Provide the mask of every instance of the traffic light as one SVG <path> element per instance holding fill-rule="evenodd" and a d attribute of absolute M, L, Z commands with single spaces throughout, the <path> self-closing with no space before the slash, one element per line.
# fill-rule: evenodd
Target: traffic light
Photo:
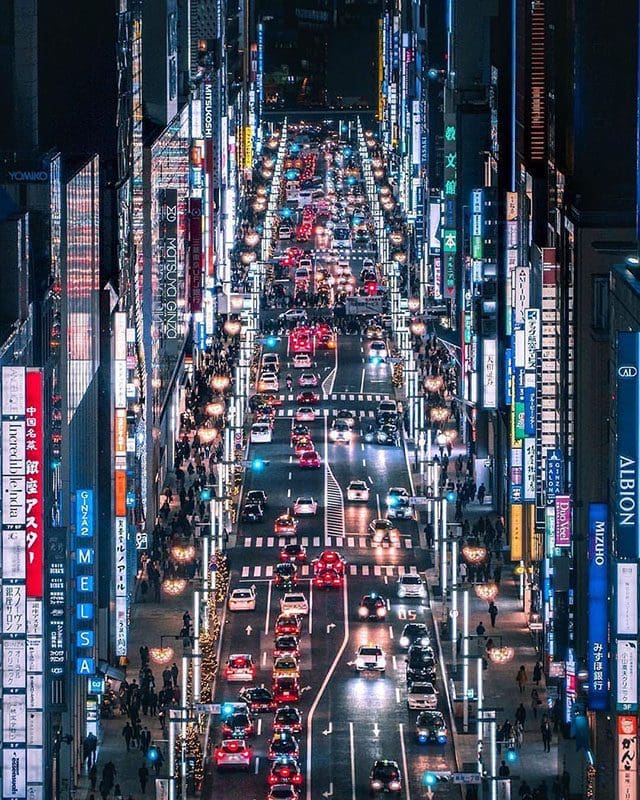
<path fill-rule="evenodd" d="M 262 471 L 265 467 L 268 462 L 260 458 L 254 458 L 251 463 L 252 467 L 255 471 Z"/>
<path fill-rule="evenodd" d="M 454 490 L 448 490 L 446 494 L 446 498 L 447 502 L 452 503 L 454 503 L 456 499 L 456 494 Z"/>
<path fill-rule="evenodd" d="M 428 787 L 433 787 L 437 783 L 437 779 L 435 774 L 431 772 L 425 772 L 423 776 L 423 783 Z"/>
<path fill-rule="evenodd" d="M 506 751 L 506 760 L 509 764 L 513 764 L 517 761 L 518 757 L 517 750 L 513 747 L 509 747 Z"/>
<path fill-rule="evenodd" d="M 210 502 L 212 498 L 212 492 L 210 487 L 205 487 L 200 490 L 200 500 L 203 502 Z"/>
<path fill-rule="evenodd" d="M 147 751 L 147 758 L 149 762 L 153 764 L 157 761 L 159 757 L 159 752 L 156 746 L 150 746 Z"/>
<path fill-rule="evenodd" d="M 232 703 L 223 703 L 221 711 L 222 711 L 222 715 L 223 717 L 227 717 L 231 715 L 233 713 L 234 709 L 234 704 Z"/>
<path fill-rule="evenodd" d="M 270 348 L 274 348 L 276 346 L 277 342 L 277 337 L 271 335 L 266 338 L 265 342 L 266 346 Z"/>

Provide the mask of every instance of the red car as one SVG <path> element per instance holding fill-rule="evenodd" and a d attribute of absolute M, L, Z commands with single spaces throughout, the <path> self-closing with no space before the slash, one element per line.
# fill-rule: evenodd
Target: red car
<path fill-rule="evenodd" d="M 293 426 L 291 433 L 291 444 L 293 445 L 302 437 L 310 437 L 310 427 L 302 423 L 298 423 Z"/>
<path fill-rule="evenodd" d="M 286 635 L 291 635 L 299 637 L 301 633 L 302 623 L 302 616 L 281 614 L 277 617 L 274 632 L 275 636 Z"/>
<path fill-rule="evenodd" d="M 278 708 L 275 713 L 272 727 L 274 732 L 278 732 L 287 731 L 291 733 L 298 733 L 302 731 L 302 717 L 301 712 L 294 706 L 286 705 Z"/>
<path fill-rule="evenodd" d="M 311 353 L 313 350 L 313 344 L 310 336 L 300 336 L 291 339 L 290 346 L 291 352 L 296 353 L 304 353 L 306 352 Z"/>
<path fill-rule="evenodd" d="M 321 553 L 319 557 L 313 561 L 314 571 L 317 572 L 327 568 L 331 568 L 340 574 L 344 574 L 346 565 L 346 562 L 342 556 L 335 550 L 326 550 Z"/>
<path fill-rule="evenodd" d="M 301 405 L 310 404 L 314 404 L 319 403 L 320 399 L 319 393 L 312 390 L 308 389 L 298 393 L 297 398 L 297 403 Z"/>
<path fill-rule="evenodd" d="M 305 452 L 314 450 L 314 446 L 312 441 L 309 436 L 299 436 L 294 445 L 294 455 L 299 456 Z"/>
<path fill-rule="evenodd" d="M 314 450 L 309 450 L 302 453 L 299 458 L 299 467 L 306 469 L 316 469 L 320 468 L 322 463 L 319 454 Z"/>
<path fill-rule="evenodd" d="M 287 544 L 280 551 L 279 558 L 281 562 L 301 563 L 305 563 L 307 559 L 307 553 L 306 548 L 298 544 Z"/>
<path fill-rule="evenodd" d="M 313 579 L 313 585 L 318 588 L 340 588 L 343 584 L 343 575 L 339 573 L 335 570 L 330 568 L 325 568 L 317 571 Z"/>
<path fill-rule="evenodd" d="M 281 514 L 276 519 L 274 525 L 274 533 L 277 535 L 282 535 L 284 536 L 289 535 L 293 536 L 296 535 L 297 529 L 297 521 L 293 516 L 286 514 Z"/>
<path fill-rule="evenodd" d="M 303 775 L 300 767 L 295 758 L 285 756 L 276 759 L 272 765 L 271 770 L 268 776 L 268 783 L 271 787 L 276 784 L 288 784 L 296 786 L 300 786 L 303 781 Z"/>
<path fill-rule="evenodd" d="M 296 678 L 288 677 L 274 678 L 272 689 L 275 701 L 279 704 L 285 704 L 299 701 L 300 696 L 300 689 L 299 682 Z"/>

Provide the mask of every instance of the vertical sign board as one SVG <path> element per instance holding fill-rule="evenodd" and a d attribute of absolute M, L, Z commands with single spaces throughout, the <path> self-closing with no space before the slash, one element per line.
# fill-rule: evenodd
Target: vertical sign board
<path fill-rule="evenodd" d="M 27 558 L 26 509 L 25 485 L 26 481 L 26 370 L 22 367 L 3 367 L 1 376 L 2 492 L 2 572 L 1 625 L 3 670 L 2 693 L 2 782 L 3 800 L 21 800 L 26 797 L 27 765 L 27 741 L 26 734 L 27 704 L 26 650 L 27 624 L 26 575 Z M 5 665 L 9 665 L 9 676 L 5 672 Z M 7 676 L 14 685 L 7 686 Z M 23 668 L 22 677 L 17 672 Z"/>
<path fill-rule="evenodd" d="M 618 781 L 618 791 L 617 796 L 618 800 L 637 800 L 638 760 L 637 746 L 638 728 L 638 720 L 636 716 L 628 715 L 619 715 L 617 719 Z"/>
<path fill-rule="evenodd" d="M 173 340 L 178 339 L 180 331 L 178 301 L 178 232 L 177 228 L 178 218 L 178 202 L 177 189 L 168 188 L 160 190 L 159 205 L 159 243 L 160 263 L 158 272 L 160 287 L 160 308 L 162 336 L 166 339 Z"/>
<path fill-rule="evenodd" d="M 535 500 L 536 484 L 536 441 L 534 437 L 523 439 L 523 500 L 528 502 Z"/>
<path fill-rule="evenodd" d="M 616 707 L 619 712 L 637 712 L 638 706 L 637 692 L 638 688 L 638 568 L 637 563 L 618 562 L 616 566 L 616 639 L 617 662 L 616 687 Z"/>
<path fill-rule="evenodd" d="M 483 354 L 483 407 L 486 409 L 495 409 L 497 406 L 497 340 L 486 338 L 482 340 Z"/>
<path fill-rule="evenodd" d="M 588 691 L 588 705 L 591 710 L 607 710 L 609 706 L 608 669 L 608 505 L 601 503 L 590 503 L 589 509 L 588 552 L 588 674 L 589 678 Z"/>
<path fill-rule="evenodd" d="M 560 495 L 555 497 L 555 547 L 570 547 L 571 543 L 572 531 L 571 497 L 566 495 Z"/>
<path fill-rule="evenodd" d="M 518 561 L 522 559 L 523 555 L 523 543 L 524 539 L 523 524 L 523 505 L 511 505 L 509 510 L 510 534 L 510 556 L 512 561 Z"/>
<path fill-rule="evenodd" d="M 547 450 L 546 463 L 546 500 L 547 504 L 554 504 L 556 496 L 563 493 L 563 457 L 562 450 L 558 449 Z"/>
<path fill-rule="evenodd" d="M 75 626 L 76 674 L 90 678 L 95 674 L 95 660 L 94 656 L 95 638 L 95 607 L 94 603 L 95 583 L 94 499 L 93 489 L 77 489 L 76 496 L 76 514 L 75 545 L 76 549 L 75 582 L 76 603 L 75 610 Z"/>
<path fill-rule="evenodd" d="M 126 482 L 126 384 L 124 398 L 122 398 L 122 386 L 114 385 L 114 562 L 115 590 L 115 651 L 117 656 L 126 656 L 127 652 L 127 537 Z M 118 312 L 114 316 L 114 364 L 124 361 L 126 366 L 126 330 L 127 318 L 125 313 Z M 123 378 L 118 370 L 114 369 L 115 380 L 126 380 L 126 369 Z"/>
<path fill-rule="evenodd" d="M 202 229 L 202 199 L 193 197 L 189 201 L 189 258 L 188 281 L 189 288 L 188 295 L 189 310 L 194 313 L 200 312 L 202 308 L 203 295 L 202 282 L 202 254 L 203 250 Z"/>
<path fill-rule="evenodd" d="M 617 685 L 616 702 L 618 710 L 636 712 L 638 707 L 637 687 L 638 679 L 638 641 L 629 639 L 617 639 Z"/>
<path fill-rule="evenodd" d="M 445 113 L 444 118 L 444 195 L 445 229 L 442 239 L 443 249 L 444 275 L 444 296 L 452 298 L 455 292 L 457 237 L 456 203 L 457 193 L 457 122 L 455 113 Z"/>
<path fill-rule="evenodd" d="M 26 702 L 27 724 L 27 785 L 29 796 L 43 794 L 43 720 L 44 650 L 43 646 L 44 626 L 43 622 L 44 566 L 43 548 L 44 538 L 43 482 L 44 476 L 43 451 L 44 420 L 42 371 L 36 368 L 28 368 L 25 377 L 25 512 L 26 558 L 27 630 L 26 666 L 27 671 Z"/>
<path fill-rule="evenodd" d="M 618 635 L 635 637 L 638 632 L 638 568 L 636 563 L 628 563 L 618 562 L 616 569 L 616 631 Z"/>
<path fill-rule="evenodd" d="M 640 409 L 640 381 L 638 373 L 640 366 L 640 333 L 628 332 L 619 332 L 617 344 L 617 444 L 615 479 L 616 487 L 616 522 L 617 556 L 622 559 L 637 559 L 640 555 L 640 522 L 638 514 L 640 483 L 640 475 L 638 467 L 640 456 L 640 434 L 638 420 Z"/>

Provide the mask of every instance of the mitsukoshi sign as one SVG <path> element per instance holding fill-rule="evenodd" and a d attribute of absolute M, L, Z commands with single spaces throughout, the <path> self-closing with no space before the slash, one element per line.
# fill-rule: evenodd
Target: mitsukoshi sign
<path fill-rule="evenodd" d="M 638 515 L 639 486 L 640 434 L 638 419 L 640 411 L 640 383 L 639 379 L 640 357 L 640 333 L 618 332 L 617 381 L 617 444 L 615 477 L 616 489 L 616 499 L 617 557 L 635 559 L 640 556 L 640 521 Z"/>

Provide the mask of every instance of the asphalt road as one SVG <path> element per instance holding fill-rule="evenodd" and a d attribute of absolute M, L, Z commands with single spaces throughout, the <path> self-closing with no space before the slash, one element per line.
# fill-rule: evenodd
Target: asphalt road
<path fill-rule="evenodd" d="M 397 643 L 406 620 L 423 621 L 433 627 L 429 601 L 397 599 L 395 582 L 402 571 L 424 571 L 427 555 L 420 547 L 415 521 L 397 521 L 402 536 L 399 548 L 372 548 L 365 535 L 369 521 L 385 514 L 384 499 L 389 486 L 402 486 L 411 491 L 404 448 L 364 443 L 357 423 L 354 429 L 357 433 L 350 445 L 330 443 L 327 432 L 336 411 L 348 407 L 363 424 L 372 416 L 379 400 L 393 396 L 389 365 L 368 365 L 366 341 L 358 335 L 339 336 L 337 350 L 318 350 L 314 369 L 323 379 L 319 413 L 310 425 L 313 440 L 324 461 L 320 470 L 301 471 L 289 443 L 297 389 L 279 391 L 284 400 L 275 420 L 272 444 L 251 444 L 249 459 L 261 456 L 271 463 L 257 474 L 249 468 L 244 489 L 264 489 L 268 494 L 268 507 L 263 523 L 241 524 L 235 547 L 231 549 L 232 586 L 255 584 L 257 592 L 256 612 L 227 612 L 220 655 L 223 664 L 231 653 L 251 653 L 258 668 L 256 683 L 271 686 L 273 627 L 279 608 L 280 591 L 272 586 L 270 576 L 282 544 L 295 541 L 307 545 L 309 562 L 327 547 L 337 548 L 348 562 L 343 589 L 326 591 L 311 588 L 308 567 L 303 568 L 301 586 L 309 601 L 310 613 L 301 637 L 301 698 L 298 705 L 304 716 L 300 761 L 306 780 L 300 798 L 352 800 L 369 797 L 369 772 L 375 758 L 390 758 L 399 762 L 404 780 L 402 796 L 408 800 L 425 797 L 424 772 L 455 769 L 452 745 L 420 745 L 415 736 L 416 711 L 407 710 L 404 654 Z M 267 795 L 268 762 L 266 756 L 273 715 L 262 714 L 258 736 L 251 742 L 255 755 L 250 773 L 208 773 L 203 797 L 236 800 L 259 800 Z M 319 504 L 317 517 L 301 519 L 297 538 L 285 539 L 273 535 L 274 519 L 303 494 L 312 494 Z M 355 673 L 352 663 L 358 645 L 369 642 L 379 643 L 388 655 L 385 676 L 364 677 Z M 372 590 L 388 599 L 388 614 L 384 622 L 361 622 L 356 615 L 360 596 Z M 346 486 L 351 479 L 365 479 L 371 488 L 369 503 L 346 503 Z M 241 685 L 218 678 L 215 702 L 235 700 Z M 297 378 L 287 351 L 286 336 L 278 342 L 282 384 L 287 371 Z M 437 786 L 437 798 L 460 797 L 459 789 L 449 783 Z M 440 707 L 448 721 L 444 687 L 439 679 Z M 352 273 L 358 276 L 360 253 L 352 254 Z M 211 743 L 215 744 L 218 727 L 214 723 Z"/>

